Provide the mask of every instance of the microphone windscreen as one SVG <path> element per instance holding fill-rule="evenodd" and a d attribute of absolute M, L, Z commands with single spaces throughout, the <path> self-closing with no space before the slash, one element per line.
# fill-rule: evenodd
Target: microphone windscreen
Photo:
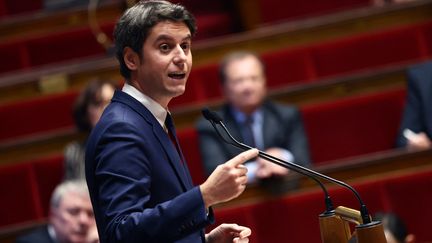
<path fill-rule="evenodd" d="M 205 109 L 202 109 L 202 113 L 205 118 L 206 119 L 212 121 L 216 123 L 218 123 L 222 121 L 222 118 L 215 112 L 211 111 L 207 108 L 203 108 Z"/>

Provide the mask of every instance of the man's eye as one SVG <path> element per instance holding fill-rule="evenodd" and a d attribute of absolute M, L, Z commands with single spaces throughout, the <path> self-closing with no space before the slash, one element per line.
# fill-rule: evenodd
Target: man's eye
<path fill-rule="evenodd" d="M 183 43 L 181 46 L 181 47 L 183 50 L 187 50 L 190 49 L 190 44 L 188 43 Z"/>
<path fill-rule="evenodd" d="M 161 44 L 159 47 L 160 50 L 164 52 L 166 52 L 170 50 L 170 48 L 168 44 Z"/>
<path fill-rule="evenodd" d="M 69 213 L 69 214 L 74 216 L 78 215 L 80 210 L 76 208 L 71 208 L 67 210 Z"/>

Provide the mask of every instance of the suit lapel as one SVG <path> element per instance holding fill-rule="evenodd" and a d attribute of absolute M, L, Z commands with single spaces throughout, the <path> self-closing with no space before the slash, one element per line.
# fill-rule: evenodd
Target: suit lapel
<path fill-rule="evenodd" d="M 185 192 L 192 187 L 192 183 L 188 176 L 187 168 L 182 164 L 180 157 L 181 156 L 173 145 L 170 139 L 168 134 L 165 132 L 151 112 L 143 105 L 138 101 L 132 97 L 125 93 L 121 91 L 116 91 L 112 100 L 117 101 L 129 106 L 133 110 L 142 116 L 146 122 L 152 125 L 152 131 L 166 154 L 168 159 L 168 162 L 174 170 Z"/>
<path fill-rule="evenodd" d="M 177 150 L 171 141 L 168 134 L 159 126 L 153 126 L 153 131 L 155 135 L 165 152 L 168 157 L 170 164 L 175 171 L 179 180 L 182 184 L 185 191 L 191 187 L 191 183 L 189 183 L 188 177 L 186 171 L 185 165 L 185 161 L 180 148 L 180 155 Z M 177 137 L 175 135 L 176 139 L 177 141 Z"/>

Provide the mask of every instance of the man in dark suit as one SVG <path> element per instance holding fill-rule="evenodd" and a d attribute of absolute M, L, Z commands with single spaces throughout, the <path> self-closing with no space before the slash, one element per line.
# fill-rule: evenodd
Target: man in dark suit
<path fill-rule="evenodd" d="M 89 137 L 86 152 L 86 176 L 101 242 L 194 242 L 247 242 L 251 232 L 249 228 L 232 224 L 221 224 L 205 236 L 203 228 L 214 221 L 211 206 L 234 198 L 244 191 L 247 180 L 246 174 L 247 170 L 242 163 L 258 155 L 257 150 L 250 150 L 224 163 L 201 185 L 193 186 L 184 156 L 178 143 L 171 116 L 168 111 L 168 105 L 171 99 L 184 93 L 186 82 L 192 67 L 191 41 L 196 29 L 193 17 L 183 6 L 172 4 L 166 1 L 142 1 L 125 12 L 118 22 L 114 33 L 117 57 L 120 63 L 120 70 L 126 81 L 122 91 L 116 91 L 113 98 Z"/>
<path fill-rule="evenodd" d="M 258 56 L 250 52 L 233 52 L 224 58 L 220 66 L 220 75 L 224 94 L 228 102 L 219 113 L 227 127 L 235 138 L 247 144 L 265 151 L 274 156 L 305 166 L 310 164 L 308 145 L 300 114 L 296 107 L 279 104 L 266 100 L 266 82 L 264 65 Z M 239 153 L 239 149 L 222 141 L 208 121 L 201 119 L 197 125 L 199 134 L 202 159 L 208 175 L 223 161 Z M 289 170 L 261 159 L 246 163 L 249 170 L 248 175 L 249 181 L 264 181 L 262 179 L 282 177 L 288 174 Z"/>
<path fill-rule="evenodd" d="M 432 62 L 427 62 L 411 67 L 407 73 L 407 99 L 399 133 L 397 140 L 397 147 L 406 147 L 410 149 L 427 149 L 432 147 L 431 138 L 432 140 Z"/>
<path fill-rule="evenodd" d="M 94 243 L 98 242 L 97 234 L 93 234 L 96 230 L 96 226 L 91 203 L 87 187 L 85 181 L 81 180 L 69 180 L 71 181 L 66 181 L 57 186 L 52 195 L 50 205 L 49 221 L 47 225 L 39 228 L 26 235 L 20 237 L 15 241 L 18 243 L 62 243 L 77 242 Z"/>

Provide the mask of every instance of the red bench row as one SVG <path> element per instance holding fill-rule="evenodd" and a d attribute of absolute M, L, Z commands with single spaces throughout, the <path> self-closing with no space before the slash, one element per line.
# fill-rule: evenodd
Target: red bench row
<path fill-rule="evenodd" d="M 432 56 L 432 22 L 405 26 L 380 32 L 368 33 L 312 45 L 265 54 L 263 58 L 268 67 L 269 79 L 270 86 L 302 81 L 309 81 L 328 76 L 396 63 L 417 61 Z M 19 41 L 0 44 L 0 54 L 3 58 L 0 67 L 0 73 L 64 61 L 104 54 L 104 49 L 96 41 L 90 29 L 86 28 L 65 31 L 47 36 L 35 37 Z M 232 21 L 229 16 L 207 15 L 207 21 L 198 26 L 201 37 L 208 37 L 212 35 L 222 34 L 227 32 L 226 26 L 232 25 Z M 191 80 L 190 85 L 196 85 L 196 89 L 206 95 L 205 86 L 200 83 L 208 83 L 209 78 L 212 81 L 217 78 L 217 70 L 209 67 L 204 75 L 197 73 L 196 84 Z M 107 34 L 111 35 L 114 23 L 106 23 L 101 26 Z M 192 101 L 199 97 L 193 95 L 188 99 Z"/>
<path fill-rule="evenodd" d="M 262 23 L 266 23 L 275 22 L 283 20 L 301 17 L 309 17 L 353 8 L 370 5 L 371 1 L 369 0 L 335 0 L 323 2 L 319 0 L 309 1 L 306 3 L 295 1 L 284 1 L 282 2 L 274 0 L 257 0 L 258 9 L 253 9 L 260 18 Z M 0 17 L 5 16 L 40 11 L 43 9 L 43 0 L 31 1 L 22 1 L 18 2 L 11 0 L 0 0 Z M 180 2 L 185 5 L 195 14 L 199 14 L 204 9 L 219 9 L 214 7 L 220 7 L 220 1 L 191 1 L 177 0 L 171 2 Z"/>
<path fill-rule="evenodd" d="M 60 129 L 73 127 L 74 122 L 72 116 L 72 107 L 78 95 L 78 91 L 73 91 L 65 93 L 44 96 L 27 101 L 21 101 L 10 104 L 6 104 L 0 105 L 0 118 L 2 120 L 0 128 L 0 141 L 22 137 L 28 137 L 38 133 L 41 133 L 53 131 Z"/>
<path fill-rule="evenodd" d="M 43 65 L 74 60 L 81 58 L 104 55 L 106 52 L 103 46 L 98 43 L 89 27 L 82 27 L 80 28 L 53 33 L 49 35 L 39 36 L 18 40 L 8 42 L 0 44 L 0 53 L 3 58 L 0 64 L 0 73 L 17 70 L 22 70 Z M 114 23 L 104 23 L 101 27 L 104 32 L 111 37 L 114 27 Z"/>
<path fill-rule="evenodd" d="M 253 231 L 251 242 L 320 242 L 318 216 L 324 209 L 322 191 L 316 190 L 300 194 L 296 194 L 279 199 L 268 200 L 263 202 L 239 206 L 234 208 L 215 209 L 217 223 L 225 222 L 242 224 L 251 227 Z M 0 215 L 0 226 L 6 226 L 23 222 L 44 219 L 47 215 L 50 194 L 55 186 L 60 182 L 62 175 L 62 158 L 59 156 L 26 163 L 0 167 Z M 432 170 L 405 175 L 388 178 L 372 179 L 368 181 L 354 185 L 372 214 L 381 211 L 392 211 L 398 213 L 407 224 L 409 231 L 415 234 L 420 243 L 432 240 L 427 223 L 432 215 L 431 207 L 432 197 L 428 192 L 432 185 Z M 340 187 L 330 187 L 329 192 L 336 206 L 346 206 L 358 210 L 359 206 L 352 193 Z"/>
<path fill-rule="evenodd" d="M 312 161 L 317 164 L 346 157 L 375 152 L 393 148 L 405 100 L 405 89 L 382 92 L 376 94 L 353 97 L 300 107 L 310 145 Z M 77 95 L 75 92 L 70 92 L 65 95 L 56 95 L 39 99 L 35 102 L 28 102 L 0 107 L 0 119 L 3 123 L 0 127 L 0 141 L 5 141 L 19 137 L 28 137 L 35 134 L 64 129 L 73 127 L 70 108 Z M 200 159 L 197 153 L 197 134 L 193 128 L 179 130 L 179 136 L 189 162 L 195 164 L 200 164 Z"/>
<path fill-rule="evenodd" d="M 283 1 L 273 0 L 257 0 L 258 2 L 259 14 L 261 22 L 264 23 L 278 22 L 283 21 L 289 19 L 295 19 L 308 17 L 337 12 L 345 10 L 350 9 L 371 5 L 372 1 L 368 0 L 337 0 L 327 1 L 315 0 L 303 1 L 287 0 Z"/>
<path fill-rule="evenodd" d="M 55 187 L 61 180 L 63 176 L 63 156 L 54 156 L 25 163 L 15 164 L 0 167 L 0 215 L 2 215 L 0 222 L 0 226 L 22 223 L 27 221 L 38 220 L 46 218 L 48 214 L 49 201 L 51 194 Z"/>
<path fill-rule="evenodd" d="M 6 104 L 0 104 L 0 117 L 3 125 L 0 129 L 0 141 L 25 135 L 68 127 L 72 127 L 73 124 L 70 113 L 72 108 L 73 100 L 77 97 L 77 92 L 67 92 L 63 94 L 49 95 Z M 319 71 L 324 74 L 317 75 L 318 71 L 312 67 L 311 60 L 304 59 L 307 55 L 302 51 L 285 51 L 266 54 L 263 57 L 267 65 L 268 73 L 268 81 L 270 89 L 274 89 L 296 83 L 319 82 L 321 77 L 325 77 L 330 71 Z M 174 109 L 184 105 L 193 104 L 199 102 L 206 102 L 210 100 L 220 99 L 222 95 L 216 64 L 200 67 L 193 70 L 190 76 L 185 94 L 176 98 L 171 102 L 170 107 Z M 382 55 L 377 55 L 374 60 L 364 60 L 364 63 L 374 63 L 379 66 L 377 59 L 381 58 L 386 59 L 390 59 Z M 345 67 L 334 64 L 331 69 L 333 74 L 336 67 L 340 68 L 339 72 L 347 72 Z M 357 48 L 353 48 L 353 52 L 362 52 Z M 339 55 L 335 51 L 331 57 Z M 350 64 L 346 64 L 353 66 L 354 59 Z M 341 62 L 344 60 L 341 53 Z M 378 52 L 384 48 L 378 48 Z M 398 52 L 394 51 L 396 57 Z M 56 113 L 56 117 L 51 115 Z M 384 65 L 384 61 L 380 64 Z M 302 56 L 298 53 L 303 53 Z"/>
<path fill-rule="evenodd" d="M 283 86 L 312 82 L 317 82 L 323 79 L 362 71 L 385 67 L 391 65 L 417 62 L 432 57 L 432 21 L 420 24 L 400 27 L 385 31 L 359 35 L 293 49 L 291 48 L 262 54 L 262 57 L 267 69 L 267 80 L 269 88 L 277 88 Z M 173 100 L 172 107 L 195 102 L 200 102 L 210 99 L 220 98 L 222 94 L 218 73 L 218 67 L 215 63 L 203 67 L 195 68 L 191 73 L 185 95 Z"/>
<path fill-rule="evenodd" d="M 253 232 L 251 242 L 270 242 L 274 243 L 283 242 L 321 242 L 318 219 L 318 215 L 324 211 L 323 195 L 321 191 L 309 192 L 311 193 L 298 194 L 275 200 L 227 209 L 216 209 L 216 225 L 223 222 L 238 223 L 251 227 Z M 432 215 L 432 210 L 430 206 L 432 202 L 432 196 L 429 192 L 432 185 L 432 170 L 388 178 L 372 179 L 362 183 L 358 183 L 353 185 L 360 194 L 369 211 L 372 215 L 380 211 L 391 211 L 397 213 L 406 224 L 409 231 L 416 235 L 416 242 L 430 242 L 432 238 L 428 223 Z M 346 206 L 358 210 L 359 206 L 352 193 L 343 188 L 333 187 L 329 191 L 335 206 Z"/>
<path fill-rule="evenodd" d="M 36 67 L 47 64 L 52 64 L 64 61 L 72 61 L 78 58 L 86 58 L 99 55 L 100 56 L 106 53 L 105 49 L 97 42 L 89 26 L 79 28 L 70 29 L 41 36 L 35 36 L 17 40 L 13 40 L 0 44 L 0 54 L 2 57 L 0 64 L 0 73 Z M 238 28 L 232 13 L 233 11 L 226 7 L 219 1 L 211 1 L 213 2 L 206 12 L 201 10 L 196 16 L 198 27 L 197 39 L 202 39 L 235 32 Z M 102 29 L 111 38 L 116 19 L 114 19 L 110 22 L 100 24 Z M 201 3 L 198 7 L 203 7 Z"/>
<path fill-rule="evenodd" d="M 22 14 L 24 13 L 35 12 L 41 10 L 43 6 L 43 0 L 30 0 L 22 1 L 4 0 L 0 0 L 0 18 L 3 17 L 10 15 Z"/>

